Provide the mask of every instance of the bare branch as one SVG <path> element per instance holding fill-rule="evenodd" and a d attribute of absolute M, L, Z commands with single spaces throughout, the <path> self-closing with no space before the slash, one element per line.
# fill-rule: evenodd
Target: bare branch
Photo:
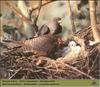
<path fill-rule="evenodd" d="M 89 78 L 93 80 L 96 79 L 91 76 L 81 71 L 74 67 L 67 64 L 65 64 L 67 67 L 72 69 L 82 74 L 83 75 L 84 75 Z"/>
<path fill-rule="evenodd" d="M 20 13 L 13 5 L 8 2 L 4 3 L 11 8 L 16 14 L 16 15 L 24 21 L 30 24 L 33 24 L 32 21 Z"/>
<path fill-rule="evenodd" d="M 39 17 L 42 4 L 42 0 L 40 0 L 39 3 L 38 8 L 39 6 L 38 10 L 37 15 L 34 21 L 35 24 L 37 24 L 38 17 Z"/>
<path fill-rule="evenodd" d="M 58 1 L 56 0 L 52 1 L 48 1 L 42 4 L 41 7 L 45 6 L 46 5 L 55 1 Z M 39 9 L 38 5 L 37 7 L 33 7 L 32 12 L 38 9 Z"/>
<path fill-rule="evenodd" d="M 13 10 L 19 18 L 20 18 L 24 21 L 30 24 L 33 24 L 32 21 L 20 13 L 13 5 L 6 1 L 6 3 L 5 4 Z M 55 1 L 48 1 L 44 3 L 41 5 L 41 7 L 53 2 Z M 32 15 L 32 12 L 40 8 L 39 7 L 38 5 L 37 7 L 33 8 L 31 12 Z M 58 0 L 54 0 L 56 1 Z"/>
<path fill-rule="evenodd" d="M 16 71 L 9 79 L 12 79 L 21 69 L 22 71 L 22 67 L 21 67 L 17 70 Z"/>

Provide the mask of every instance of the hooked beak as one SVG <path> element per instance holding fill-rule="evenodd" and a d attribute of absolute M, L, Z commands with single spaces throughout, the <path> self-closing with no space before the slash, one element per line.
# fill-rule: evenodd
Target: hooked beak
<path fill-rule="evenodd" d="M 62 23 L 62 20 L 59 20 L 58 23 Z"/>

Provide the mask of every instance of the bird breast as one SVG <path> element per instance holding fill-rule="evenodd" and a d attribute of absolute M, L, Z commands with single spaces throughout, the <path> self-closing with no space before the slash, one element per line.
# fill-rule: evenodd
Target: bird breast
<path fill-rule="evenodd" d="M 62 29 L 61 25 L 57 21 L 51 22 L 46 25 L 49 27 L 50 31 L 51 34 L 55 34 L 55 33 L 61 33 Z M 59 30 L 60 30 L 60 31 Z M 58 31 L 59 31 L 59 32 Z"/>

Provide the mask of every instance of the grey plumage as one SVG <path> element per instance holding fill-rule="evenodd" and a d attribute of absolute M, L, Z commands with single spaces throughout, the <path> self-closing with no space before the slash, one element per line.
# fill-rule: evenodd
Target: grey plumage
<path fill-rule="evenodd" d="M 46 24 L 42 25 L 40 29 L 39 30 L 39 34 L 41 35 L 48 34 L 55 35 L 53 34 L 58 34 L 62 32 L 62 27 L 59 22 L 60 20 L 61 22 L 61 18 L 57 17 L 55 17 L 55 18 Z"/>

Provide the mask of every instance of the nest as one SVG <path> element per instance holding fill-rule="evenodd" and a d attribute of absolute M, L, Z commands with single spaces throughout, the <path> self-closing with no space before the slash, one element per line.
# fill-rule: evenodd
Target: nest
<path fill-rule="evenodd" d="M 73 62 L 69 62 L 65 61 L 62 57 L 58 58 L 55 60 L 48 57 L 38 56 L 34 56 L 36 55 L 26 57 L 26 56 L 13 56 L 8 53 L 9 54 L 4 55 L 0 55 L 0 79 L 93 79 L 99 79 L 100 75 L 99 77 L 100 70 L 99 66 L 100 50 L 100 44 L 95 44 L 95 45 L 91 47 L 88 49 L 88 53 L 86 57 L 84 57 L 84 55 L 79 56 L 82 58 L 76 58 L 78 59 Z M 83 37 L 85 37 L 86 35 Z"/>

